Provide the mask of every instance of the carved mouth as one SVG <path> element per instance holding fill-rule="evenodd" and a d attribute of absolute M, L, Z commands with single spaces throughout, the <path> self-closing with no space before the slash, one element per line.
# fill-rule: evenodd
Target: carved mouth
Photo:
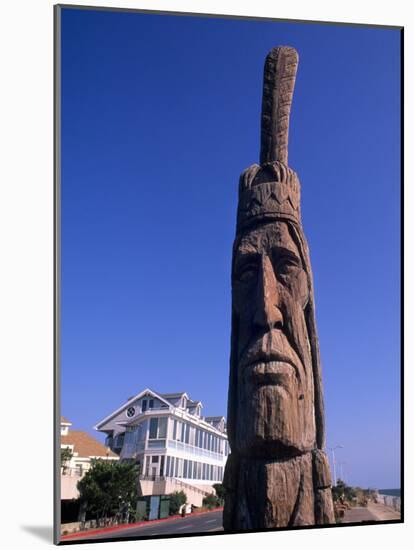
<path fill-rule="evenodd" d="M 292 378 L 296 378 L 299 383 L 299 373 L 297 368 L 289 358 L 274 355 L 272 358 L 260 359 L 251 363 L 245 367 L 244 372 L 246 378 L 259 385 L 273 385 L 286 386 L 291 384 Z"/>

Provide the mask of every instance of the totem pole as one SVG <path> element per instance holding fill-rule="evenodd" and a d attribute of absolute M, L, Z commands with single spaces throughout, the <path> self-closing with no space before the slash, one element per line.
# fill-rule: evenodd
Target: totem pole
<path fill-rule="evenodd" d="M 255 164 L 246 169 L 240 177 L 236 236 L 233 248 L 232 273 L 232 325 L 228 411 L 228 433 L 231 451 L 226 467 L 224 481 L 226 492 L 223 524 L 226 531 L 334 523 L 329 464 L 324 450 L 324 409 L 318 341 L 315 320 L 312 274 L 308 249 L 301 223 L 300 206 L 300 183 L 297 175 L 288 165 L 288 125 L 298 60 L 297 52 L 291 47 L 277 47 L 269 53 L 265 61 L 261 126 L 261 142 L 260 165 Z"/>

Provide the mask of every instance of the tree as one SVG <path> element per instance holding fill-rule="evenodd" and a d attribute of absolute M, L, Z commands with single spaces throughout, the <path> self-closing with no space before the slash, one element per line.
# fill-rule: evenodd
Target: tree
<path fill-rule="evenodd" d="M 63 447 L 65 448 L 61 448 L 60 453 L 61 466 L 63 470 L 63 474 L 65 474 L 68 466 L 73 456 L 73 454 L 72 450 L 68 447 Z"/>
<path fill-rule="evenodd" d="M 84 508 L 93 516 L 98 519 L 102 519 L 119 514 L 126 509 L 136 509 L 137 495 L 138 470 L 135 464 L 131 463 L 98 459 L 91 460 L 91 467 L 77 485 L 80 495 L 80 500 Z"/>
<path fill-rule="evenodd" d="M 357 497 L 357 492 L 355 488 L 350 486 L 345 485 L 344 494 L 346 500 L 350 502 L 354 502 Z"/>
<path fill-rule="evenodd" d="M 346 485 L 345 484 L 341 479 L 338 479 L 336 485 L 332 487 L 332 496 L 334 501 L 338 501 L 341 497 L 344 498 Z"/>
<path fill-rule="evenodd" d="M 336 486 L 332 487 L 332 491 L 333 499 L 336 503 L 340 498 L 343 501 L 354 502 L 357 497 L 358 493 L 358 488 L 353 487 L 348 485 L 342 480 L 338 479 Z"/>
<path fill-rule="evenodd" d="M 224 504 L 225 494 L 225 489 L 223 485 L 224 484 L 218 483 L 214 484 L 213 485 L 214 490 L 215 489 L 217 497 L 219 500 L 221 505 Z"/>
<path fill-rule="evenodd" d="M 187 502 L 187 497 L 184 491 L 174 491 L 170 496 L 170 512 L 169 510 L 170 515 L 174 515 L 178 514 L 181 506 Z"/>

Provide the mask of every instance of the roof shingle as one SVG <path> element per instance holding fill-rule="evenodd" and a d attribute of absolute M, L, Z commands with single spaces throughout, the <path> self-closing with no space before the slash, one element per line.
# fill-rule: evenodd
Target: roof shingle
<path fill-rule="evenodd" d="M 72 430 L 66 435 L 61 435 L 61 445 L 74 445 L 74 452 L 78 453 L 78 457 L 119 457 L 115 453 L 85 432 Z"/>

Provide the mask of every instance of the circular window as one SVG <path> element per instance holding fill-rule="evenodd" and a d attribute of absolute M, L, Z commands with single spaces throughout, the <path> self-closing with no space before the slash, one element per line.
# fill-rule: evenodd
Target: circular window
<path fill-rule="evenodd" d="M 135 408 L 133 407 L 129 407 L 126 412 L 127 417 L 131 418 L 132 417 L 135 415 Z"/>

